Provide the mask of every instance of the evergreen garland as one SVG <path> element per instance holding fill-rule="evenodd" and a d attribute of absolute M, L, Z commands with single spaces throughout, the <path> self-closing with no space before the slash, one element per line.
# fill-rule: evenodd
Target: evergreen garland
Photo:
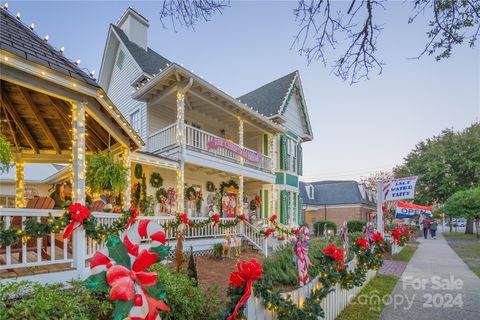
<path fill-rule="evenodd" d="M 220 185 L 220 192 L 222 196 L 225 188 L 230 188 L 239 189 L 239 187 L 236 181 L 232 179 L 233 180 L 231 180 L 227 182 L 222 182 Z"/>
<path fill-rule="evenodd" d="M 141 213 L 147 213 L 147 192 L 146 177 L 144 173 L 141 178 L 140 197 L 139 204 L 138 202 L 138 207 Z"/>

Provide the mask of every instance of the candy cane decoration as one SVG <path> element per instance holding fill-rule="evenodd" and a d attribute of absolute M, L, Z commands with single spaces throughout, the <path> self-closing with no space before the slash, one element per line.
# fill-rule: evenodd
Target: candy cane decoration
<path fill-rule="evenodd" d="M 149 220 L 141 220 L 130 227 L 127 231 L 123 241 L 127 249 L 128 253 L 134 256 L 138 256 L 141 240 L 144 238 L 151 238 L 151 247 L 157 247 L 161 245 L 165 245 L 166 240 L 166 236 L 164 232 L 162 227 L 157 223 L 153 221 Z"/>
<path fill-rule="evenodd" d="M 154 248 L 165 245 L 166 237 L 162 227 L 157 223 L 150 220 L 142 220 L 131 225 L 123 239 L 122 243 L 118 237 L 112 239 L 113 244 L 107 241 L 107 247 L 96 252 L 92 258 L 90 264 L 92 275 L 91 277 L 103 277 L 110 288 L 109 293 L 110 300 L 133 301 L 133 305 L 128 313 L 128 319 L 132 320 L 151 319 L 160 319 L 158 315 L 157 309 L 165 311 L 171 310 L 166 304 L 155 296 L 149 296 L 148 291 L 153 286 L 157 286 L 157 274 L 154 272 L 145 272 L 146 269 L 162 258 L 162 253 Z M 120 246 L 123 245 L 128 255 L 123 251 L 123 257 L 121 253 L 122 250 L 116 251 L 114 256 L 122 258 L 118 263 L 112 259 L 110 250 L 116 249 L 120 241 Z M 140 251 L 140 243 L 142 239 L 147 237 L 151 239 L 151 246 L 147 249 Z M 99 283 L 95 279 L 89 283 Z M 90 288 L 95 288 L 96 285 L 91 285 Z"/>

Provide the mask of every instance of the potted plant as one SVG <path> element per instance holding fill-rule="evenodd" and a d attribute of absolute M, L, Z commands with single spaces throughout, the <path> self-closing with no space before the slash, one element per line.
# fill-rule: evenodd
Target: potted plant
<path fill-rule="evenodd" d="M 107 190 L 114 194 L 118 195 L 122 193 L 127 186 L 127 169 L 120 161 L 115 159 L 111 153 L 107 152 L 108 153 L 95 153 L 87 159 L 88 161 L 86 173 L 86 182 L 93 193 L 102 193 Z"/>

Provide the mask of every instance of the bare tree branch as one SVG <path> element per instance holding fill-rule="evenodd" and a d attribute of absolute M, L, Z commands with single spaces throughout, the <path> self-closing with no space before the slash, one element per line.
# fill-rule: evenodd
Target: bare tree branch
<path fill-rule="evenodd" d="M 371 70 L 377 69 L 380 75 L 384 65 L 383 61 L 377 57 L 377 38 L 382 28 L 374 22 L 374 9 L 383 7 L 382 0 L 351 0 L 345 15 L 341 10 L 342 4 L 338 5 L 334 13 L 332 0 L 299 0 L 298 7 L 293 11 L 299 26 L 299 30 L 292 44 L 292 48 L 297 45 L 299 53 L 306 56 L 308 64 L 315 60 L 321 60 L 326 66 L 327 62 L 327 53 L 343 45 L 344 51 L 332 66 L 333 73 L 344 80 L 349 79 L 352 84 L 364 78 L 368 79 Z M 341 38 L 345 39 L 341 45 L 337 40 Z"/>
<path fill-rule="evenodd" d="M 169 18 L 174 29 L 176 32 L 176 27 L 175 22 L 178 22 L 181 26 L 194 29 L 198 21 L 202 20 L 206 22 L 210 20 L 213 15 L 217 13 L 221 14 L 224 9 L 229 6 L 230 2 L 229 0 L 164 0 L 162 8 L 160 12 L 160 21 L 165 28 L 164 19 Z"/>

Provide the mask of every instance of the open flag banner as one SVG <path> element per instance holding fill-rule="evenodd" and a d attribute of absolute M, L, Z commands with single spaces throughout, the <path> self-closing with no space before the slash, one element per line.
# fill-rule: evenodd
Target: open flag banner
<path fill-rule="evenodd" d="M 423 206 L 407 203 L 399 202 L 397 203 L 396 214 L 396 218 L 413 218 L 418 215 L 422 214 L 423 215 L 432 215 L 432 210 L 431 206 Z"/>
<path fill-rule="evenodd" d="M 393 200 L 393 201 L 405 199 L 413 199 L 415 196 L 415 188 L 418 176 L 410 177 L 389 180 L 384 182 L 383 190 L 384 194 L 383 201 Z"/>

